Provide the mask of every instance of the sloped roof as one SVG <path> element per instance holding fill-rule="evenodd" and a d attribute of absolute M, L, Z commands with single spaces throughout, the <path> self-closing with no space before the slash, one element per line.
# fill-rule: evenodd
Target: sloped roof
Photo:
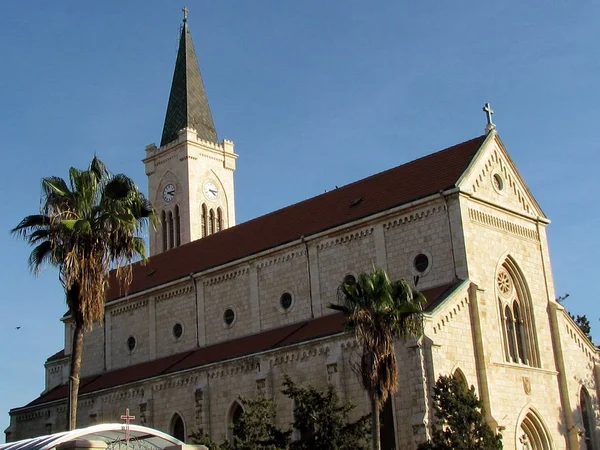
<path fill-rule="evenodd" d="M 340 312 L 301 322 L 201 348 L 110 371 L 101 374 L 83 378 L 80 385 L 80 395 L 125 384 L 174 373 L 187 369 L 196 368 L 241 357 L 247 357 L 252 355 L 338 334 L 344 332 L 344 317 Z M 461 285 L 461 281 L 424 290 L 423 294 L 427 301 L 426 310 L 430 309 L 430 305 L 437 305 L 446 298 Z M 26 407 L 35 406 L 66 398 L 68 393 L 66 385 L 61 385 L 51 390 L 29 403 Z"/>
<path fill-rule="evenodd" d="M 481 136 L 473 139 L 306 200 L 154 256 L 144 266 L 138 263 L 134 265 L 133 281 L 125 293 L 132 294 L 198 272 L 222 265 L 292 241 L 318 233 L 437 193 L 455 186 L 459 178 L 471 162 L 486 137 Z M 107 297 L 107 302 L 117 299 L 125 294 L 113 277 Z"/>

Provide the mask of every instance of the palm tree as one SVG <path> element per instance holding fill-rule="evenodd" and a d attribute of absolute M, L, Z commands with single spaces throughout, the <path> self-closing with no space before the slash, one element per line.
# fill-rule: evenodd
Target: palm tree
<path fill-rule="evenodd" d="M 358 369 L 363 386 L 371 398 L 373 450 L 380 450 L 380 422 L 379 413 L 389 396 L 397 391 L 398 367 L 395 351 L 394 343 L 397 338 L 405 339 L 422 334 L 422 306 L 425 300 L 422 294 L 404 280 L 391 282 L 384 269 L 375 269 L 370 273 L 361 273 L 356 281 L 345 280 L 338 289 L 339 304 L 331 304 L 330 308 L 343 312 L 346 317 L 347 328 L 354 331 L 358 342 L 363 349 Z"/>
<path fill-rule="evenodd" d="M 58 268 L 60 280 L 65 290 L 68 309 L 74 328 L 70 365 L 68 419 L 68 430 L 75 429 L 84 332 L 90 330 L 94 322 L 102 324 L 104 316 L 104 302 L 111 269 L 116 269 L 116 279 L 126 286 L 132 279 L 131 261 L 138 258 L 145 260 L 145 244 L 139 234 L 148 220 L 155 216 L 150 204 L 131 179 L 121 174 L 112 176 L 100 159 L 94 157 L 87 170 L 70 169 L 68 182 L 59 177 L 42 178 L 42 193 L 40 213 L 25 217 L 12 231 L 34 247 L 28 259 L 29 268 L 37 275 L 45 265 L 51 265 Z"/>

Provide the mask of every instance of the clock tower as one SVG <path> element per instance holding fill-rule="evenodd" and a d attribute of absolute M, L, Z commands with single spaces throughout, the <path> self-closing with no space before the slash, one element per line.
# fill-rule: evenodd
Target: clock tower
<path fill-rule="evenodd" d="M 233 177 L 237 157 L 232 140 L 219 141 L 217 135 L 187 22 L 187 10 L 184 10 L 184 16 L 173 78 L 160 145 L 151 144 L 146 147 L 145 169 L 148 180 L 148 195 L 158 215 L 158 227 L 150 227 L 150 256 L 154 255 L 215 233 L 235 225 L 234 181 Z"/>

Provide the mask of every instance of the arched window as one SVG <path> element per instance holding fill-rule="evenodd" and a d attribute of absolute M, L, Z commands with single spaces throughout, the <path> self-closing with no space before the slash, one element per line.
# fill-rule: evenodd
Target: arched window
<path fill-rule="evenodd" d="M 223 228 L 223 223 L 222 210 L 219 206 L 217 209 L 217 215 L 216 230 L 217 232 L 222 230 Z"/>
<path fill-rule="evenodd" d="M 238 425 L 242 416 L 244 412 L 242 405 L 238 401 L 234 401 L 230 408 L 228 419 L 228 432 L 227 434 L 229 442 L 232 443 L 237 431 L 235 426 Z"/>
<path fill-rule="evenodd" d="M 582 387 L 580 393 L 580 406 L 584 431 L 582 438 L 585 443 L 585 448 L 588 450 L 594 450 L 596 438 L 595 436 L 596 424 L 590 396 L 585 387 Z"/>
<path fill-rule="evenodd" d="M 183 420 L 179 414 L 175 413 L 171 420 L 170 430 L 170 434 L 174 437 L 178 439 L 183 442 L 186 440 L 185 427 Z"/>
<path fill-rule="evenodd" d="M 517 432 L 517 443 L 516 448 L 520 450 L 548 450 L 552 449 L 550 436 L 546 429 L 537 415 L 530 411 L 524 418 Z"/>
<path fill-rule="evenodd" d="M 175 240 L 176 238 L 175 246 L 178 246 L 177 247 L 181 245 L 181 241 L 180 220 L 180 213 L 178 205 L 176 205 L 175 208 Z"/>
<path fill-rule="evenodd" d="M 173 217 L 173 213 L 169 210 L 168 217 L 168 235 L 169 233 L 168 243 L 169 249 L 173 248 L 174 246 L 174 230 L 173 228 L 174 224 Z"/>
<path fill-rule="evenodd" d="M 202 204 L 201 219 L 202 233 L 202 237 L 203 237 L 207 236 L 208 232 L 207 221 L 207 209 L 206 204 Z"/>
<path fill-rule="evenodd" d="M 211 207 L 209 215 L 209 234 L 214 234 L 215 230 L 215 214 L 213 209 Z"/>
<path fill-rule="evenodd" d="M 505 359 L 509 362 L 528 365 L 536 367 L 540 367 L 531 297 L 524 277 L 516 263 L 511 257 L 507 257 L 496 275 L 496 288 L 500 311 L 502 326 Z"/>
<path fill-rule="evenodd" d="M 461 382 L 464 386 L 467 391 L 469 388 L 468 383 L 466 377 L 460 368 L 458 368 L 454 371 L 453 376 L 453 377 Z"/>
<path fill-rule="evenodd" d="M 167 230 L 166 215 L 164 209 L 161 214 L 161 218 L 162 236 L 162 242 L 163 252 L 166 252 L 168 248 L 167 245 Z"/>
<path fill-rule="evenodd" d="M 292 404 L 293 411 L 294 429 L 294 434 L 293 436 L 294 440 L 305 441 L 309 440 L 314 434 L 316 430 L 314 421 L 310 413 L 305 408 L 299 407 L 294 401 Z"/>

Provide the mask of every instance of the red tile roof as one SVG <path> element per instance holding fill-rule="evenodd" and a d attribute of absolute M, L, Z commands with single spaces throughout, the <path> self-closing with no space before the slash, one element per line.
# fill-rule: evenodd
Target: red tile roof
<path fill-rule="evenodd" d="M 50 362 L 56 360 L 61 359 L 65 357 L 65 354 L 64 349 L 63 349 L 49 357 L 46 362 Z"/>
<path fill-rule="evenodd" d="M 80 395 L 129 383 L 228 360 L 251 355 L 333 335 L 343 332 L 344 326 L 344 317 L 340 312 L 321 317 L 221 343 L 118 369 L 82 379 L 80 386 Z M 453 284 L 445 285 L 422 291 L 427 300 L 427 305 L 437 305 L 452 292 L 461 282 Z M 66 398 L 67 394 L 67 385 L 61 385 L 46 393 L 29 403 L 26 407 L 34 406 Z"/>
<path fill-rule="evenodd" d="M 146 265 L 134 264 L 133 280 L 126 293 L 131 294 L 166 283 L 190 274 L 222 265 L 292 241 L 414 201 L 453 187 L 474 157 L 486 137 L 481 136 L 471 140 L 432 154 L 276 211 L 152 257 Z M 113 279 L 107 297 L 108 302 L 121 297 L 124 293 Z M 359 203 L 351 204 L 360 198 Z"/>

